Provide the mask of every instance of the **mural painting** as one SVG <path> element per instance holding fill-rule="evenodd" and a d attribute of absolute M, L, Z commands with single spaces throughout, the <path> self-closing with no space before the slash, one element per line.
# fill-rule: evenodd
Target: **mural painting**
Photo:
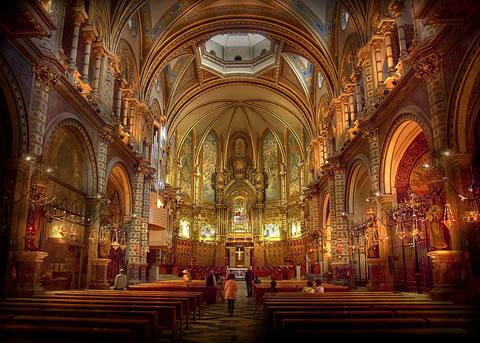
<path fill-rule="evenodd" d="M 263 167 L 265 172 L 267 176 L 267 184 L 265 191 L 265 200 L 279 200 L 279 191 L 278 168 L 278 145 L 273 135 L 270 131 L 264 136 L 263 149 Z"/>
<path fill-rule="evenodd" d="M 288 137 L 288 167 L 289 189 L 289 196 L 292 197 L 300 195 L 300 177 L 299 175 L 300 153 L 298 144 L 295 138 L 291 132 L 289 132 Z"/>
<path fill-rule="evenodd" d="M 186 219 L 181 219 L 179 225 L 179 236 L 186 238 L 190 238 L 190 222 Z"/>
<path fill-rule="evenodd" d="M 203 147 L 203 164 L 202 187 L 202 197 L 203 201 L 215 202 L 215 190 L 214 186 L 212 182 L 212 177 L 216 170 L 217 160 L 217 141 L 215 136 L 213 133 L 209 133 L 204 142 Z"/>
<path fill-rule="evenodd" d="M 264 224 L 264 238 L 280 238 L 280 227 L 278 223 L 272 223 L 268 224 Z"/>
<path fill-rule="evenodd" d="M 182 146 L 181 151 L 181 173 L 180 177 L 181 187 L 181 192 L 186 194 L 191 195 L 191 186 L 192 164 L 192 133 L 190 132 L 185 139 Z"/>
<path fill-rule="evenodd" d="M 209 223 L 202 222 L 200 226 L 200 237 L 204 239 L 215 239 L 216 237 L 216 227 L 217 226 L 208 224 Z"/>

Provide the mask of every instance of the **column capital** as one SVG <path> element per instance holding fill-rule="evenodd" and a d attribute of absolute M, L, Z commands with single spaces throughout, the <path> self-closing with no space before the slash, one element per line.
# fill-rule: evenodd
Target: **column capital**
<path fill-rule="evenodd" d="M 359 49 L 358 53 L 357 54 L 359 65 L 361 66 L 370 58 L 371 54 L 371 46 L 367 45 Z"/>
<path fill-rule="evenodd" d="M 121 90 L 126 86 L 126 81 L 122 78 L 119 78 L 115 79 L 115 84 L 118 89 Z"/>
<path fill-rule="evenodd" d="M 412 65 L 415 71 L 415 77 L 423 79 L 427 83 L 429 83 L 440 76 L 440 68 L 442 60 L 441 56 L 436 53 L 432 53 L 432 54 L 421 57 L 417 62 Z"/>
<path fill-rule="evenodd" d="M 85 22 L 88 17 L 88 16 L 83 7 L 74 7 L 72 10 L 72 19 L 75 26 L 79 26 Z"/>
<path fill-rule="evenodd" d="M 84 26 L 82 29 L 82 34 L 87 44 L 91 44 L 95 40 L 98 35 L 98 33 L 93 26 L 89 25 L 88 26 Z"/>
<path fill-rule="evenodd" d="M 382 21 L 382 22 L 379 29 L 382 34 L 385 35 L 391 35 L 394 30 L 395 30 L 395 24 L 394 19 L 386 19 Z"/>
<path fill-rule="evenodd" d="M 401 17 L 402 15 L 403 8 L 405 7 L 405 0 L 396 0 L 392 2 L 389 7 L 390 8 L 390 12 L 397 18 Z"/>
<path fill-rule="evenodd" d="M 47 92 L 58 83 L 59 75 L 50 67 L 46 65 L 42 64 L 35 64 L 32 69 L 36 76 L 35 81 L 35 86 Z"/>
<path fill-rule="evenodd" d="M 360 128 L 362 132 L 362 136 L 368 140 L 371 144 L 373 141 L 376 137 L 378 132 L 378 127 L 377 127 L 372 123 L 367 123 L 369 124 L 364 125 Z"/>
<path fill-rule="evenodd" d="M 135 171 L 136 173 L 145 174 L 149 171 L 150 166 L 150 162 L 147 160 L 142 158 L 138 158 L 140 159 L 137 159 L 137 163 L 135 167 Z"/>
<path fill-rule="evenodd" d="M 104 57 L 106 53 L 105 48 L 102 43 L 95 43 L 94 48 L 94 54 L 97 59 L 100 59 Z"/>
<path fill-rule="evenodd" d="M 370 44 L 375 51 L 379 51 L 380 50 L 383 43 L 383 39 L 380 37 L 377 36 L 372 39 Z"/>
<path fill-rule="evenodd" d="M 114 138 L 113 134 L 113 130 L 111 128 L 107 128 L 107 127 L 99 131 L 99 135 L 100 141 L 106 144 L 109 144 L 113 142 Z"/>

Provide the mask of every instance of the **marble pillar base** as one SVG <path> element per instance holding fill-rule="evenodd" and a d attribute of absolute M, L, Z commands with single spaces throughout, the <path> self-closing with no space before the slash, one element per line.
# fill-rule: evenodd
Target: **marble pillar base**
<path fill-rule="evenodd" d="M 147 282 L 147 273 L 148 263 L 141 263 L 140 268 L 140 280 L 142 283 Z"/>
<path fill-rule="evenodd" d="M 439 301 L 453 301 L 456 303 L 464 303 L 465 301 L 464 291 L 461 285 L 461 271 L 463 263 L 463 252 L 456 250 L 438 250 L 430 252 L 427 254 L 431 259 L 433 267 L 433 284 L 434 286 L 430 293 L 432 300 Z"/>
<path fill-rule="evenodd" d="M 367 263 L 369 268 L 369 280 L 367 286 L 368 290 L 373 291 L 390 291 L 394 290 L 393 283 L 388 281 L 386 275 L 386 264 L 384 260 L 380 259 L 367 259 Z"/>
<path fill-rule="evenodd" d="M 141 282 L 140 279 L 140 263 L 133 262 L 129 262 L 128 264 L 127 271 L 127 276 L 128 284 L 136 284 Z"/>
<path fill-rule="evenodd" d="M 348 269 L 350 268 L 350 264 L 345 262 L 335 262 L 330 264 L 332 272 L 332 282 L 333 284 L 344 285 L 348 285 L 349 287 L 350 283 L 348 273 Z"/>
<path fill-rule="evenodd" d="M 107 271 L 108 265 L 112 260 L 105 258 L 96 258 L 91 260 L 91 274 L 89 288 L 94 289 L 110 289 L 110 285 L 107 279 Z"/>
<path fill-rule="evenodd" d="M 15 253 L 17 264 L 17 279 L 14 287 L 12 291 L 13 296 L 20 297 L 30 297 L 34 295 L 40 295 L 45 293 L 45 289 L 42 287 L 41 280 L 41 268 L 45 258 L 48 256 L 48 253 L 41 251 L 19 251 Z"/>

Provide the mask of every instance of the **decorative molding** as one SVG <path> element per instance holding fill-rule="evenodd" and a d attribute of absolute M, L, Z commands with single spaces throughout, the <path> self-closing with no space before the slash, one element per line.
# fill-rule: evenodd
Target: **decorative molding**
<path fill-rule="evenodd" d="M 434 53 L 421 58 L 418 62 L 413 65 L 415 72 L 415 77 L 423 79 L 427 83 L 429 83 L 440 76 L 440 68 L 442 60 L 440 56 L 436 53 Z"/>
<path fill-rule="evenodd" d="M 35 64 L 32 69 L 36 76 L 35 81 L 35 87 L 39 88 L 45 91 L 45 92 L 49 92 L 58 82 L 59 75 L 51 67 L 41 64 Z"/>

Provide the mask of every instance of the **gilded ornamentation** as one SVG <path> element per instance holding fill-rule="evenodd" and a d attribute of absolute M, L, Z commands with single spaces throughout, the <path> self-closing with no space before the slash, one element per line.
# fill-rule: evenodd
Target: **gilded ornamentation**
<path fill-rule="evenodd" d="M 440 72 L 441 58 L 438 54 L 435 53 L 424 57 L 419 60 L 419 62 L 413 65 L 415 72 L 415 76 L 422 79 L 426 82 L 429 83 L 440 76 Z"/>
<path fill-rule="evenodd" d="M 59 75 L 50 67 L 42 64 L 37 64 L 32 67 L 34 73 L 36 74 L 35 83 L 35 87 L 42 89 L 48 93 L 58 82 Z"/>
<path fill-rule="evenodd" d="M 364 138 L 365 138 L 371 143 L 377 138 L 378 128 L 377 128 L 372 125 L 365 126 L 367 127 L 362 128 L 362 134 Z"/>
<path fill-rule="evenodd" d="M 135 168 L 136 173 L 145 174 L 149 171 L 150 166 L 150 162 L 147 160 L 143 159 L 139 159 L 138 161 L 137 159 L 137 164 Z"/>
<path fill-rule="evenodd" d="M 393 15 L 398 18 L 399 17 L 401 17 L 403 8 L 405 7 L 404 0 L 395 0 L 391 5 L 390 10 Z"/>
<path fill-rule="evenodd" d="M 112 143 L 114 139 L 113 134 L 113 132 L 109 129 L 105 128 L 99 132 L 99 137 L 102 143 L 108 144 Z"/>

